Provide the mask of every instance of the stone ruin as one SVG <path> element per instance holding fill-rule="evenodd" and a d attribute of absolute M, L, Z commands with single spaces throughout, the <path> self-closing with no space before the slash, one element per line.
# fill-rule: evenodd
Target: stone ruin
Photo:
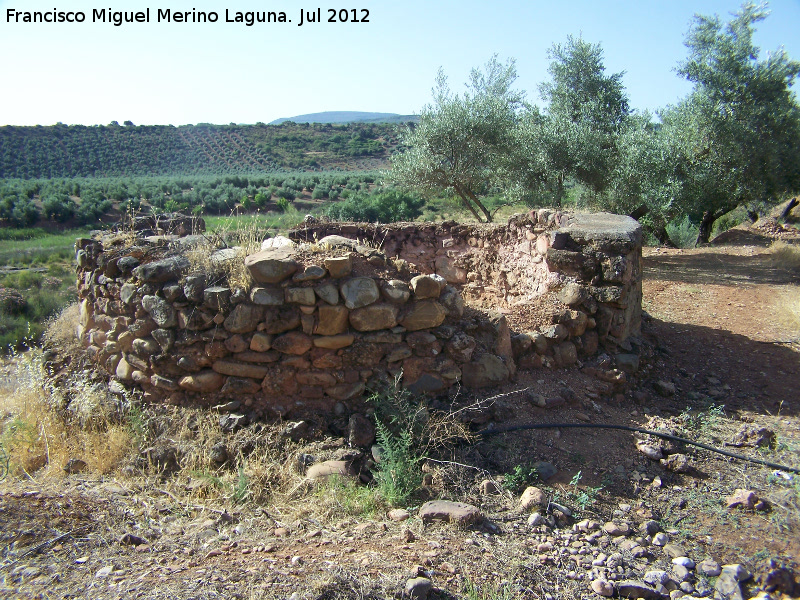
<path fill-rule="evenodd" d="M 310 218 L 287 236 L 264 240 L 261 251 L 248 255 L 235 247 L 221 248 L 205 235 L 203 219 L 171 215 L 138 219 L 129 232 L 102 232 L 75 242 L 80 310 L 77 333 L 91 358 L 109 375 L 111 391 L 139 388 L 147 401 L 192 406 L 222 406 L 245 415 L 249 420 L 330 416 L 360 411 L 369 391 L 396 379 L 415 394 L 444 395 L 457 384 L 469 389 L 498 386 L 515 377 L 518 369 L 560 368 L 596 353 L 600 345 L 615 353 L 630 350 L 631 338 L 639 334 L 641 315 L 641 228 L 635 220 L 617 215 L 573 213 L 542 209 L 513 217 L 506 225 L 420 224 L 405 223 L 385 225 L 320 222 Z M 251 283 L 230 284 L 231 266 L 246 274 Z"/>

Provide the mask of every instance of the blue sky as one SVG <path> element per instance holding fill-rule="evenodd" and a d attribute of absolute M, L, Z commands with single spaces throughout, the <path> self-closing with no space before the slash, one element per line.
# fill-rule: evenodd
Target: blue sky
<path fill-rule="evenodd" d="M 252 123 L 325 110 L 358 110 L 413 114 L 428 102 L 437 69 L 443 67 L 454 89 L 460 89 L 471 68 L 483 64 L 493 54 L 517 60 L 518 86 L 528 91 L 530 99 L 540 103 L 536 86 L 547 78 L 547 48 L 572 34 L 603 46 L 608 72 L 626 71 L 624 80 L 633 108 L 653 110 L 682 98 L 691 88 L 674 73 L 674 67 L 687 53 L 682 41 L 694 13 L 718 14 L 726 20 L 739 6 L 738 2 L 719 0 L 576 1 L 564 3 L 532 1 L 369 0 L 315 4 L 291 0 L 163 2 L 125 2 L 113 4 L 113 10 L 151 10 L 151 23 L 115 25 L 91 22 L 92 9 L 110 8 L 100 1 L 0 0 L 0 124 L 104 124 L 132 120 L 135 124 Z M 784 46 L 792 58 L 800 59 L 800 0 L 772 0 L 770 17 L 759 25 L 756 40 L 764 52 Z M 51 11 L 55 8 L 62 11 L 85 11 L 88 20 L 82 24 L 8 24 L 7 9 Z M 298 26 L 300 11 L 319 8 L 326 21 L 328 8 L 369 9 L 369 23 L 321 23 Z M 226 11 L 284 11 L 292 23 L 244 25 L 224 22 Z M 218 23 L 155 23 L 155 14 L 158 9 L 218 11 Z"/>

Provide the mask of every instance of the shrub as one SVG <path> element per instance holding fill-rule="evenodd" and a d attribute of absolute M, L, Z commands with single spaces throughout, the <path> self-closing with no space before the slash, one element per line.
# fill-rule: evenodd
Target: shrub
<path fill-rule="evenodd" d="M 681 222 L 673 222 L 667 225 L 666 229 L 670 239 L 675 246 L 679 248 L 689 248 L 694 247 L 699 231 L 699 227 L 691 222 L 687 215 Z"/>
<path fill-rule="evenodd" d="M 264 208 L 269 200 L 269 198 L 266 194 L 262 192 L 258 192 L 254 198 L 254 203 L 257 208 Z"/>
<path fill-rule="evenodd" d="M 62 222 L 66 221 L 73 217 L 77 208 L 74 202 L 68 196 L 52 196 L 42 200 L 43 210 L 43 215 L 47 218 Z"/>
<path fill-rule="evenodd" d="M 290 205 L 290 203 L 288 199 L 281 197 L 276 200 L 275 204 L 278 211 L 283 213 L 287 211 Z"/>
<path fill-rule="evenodd" d="M 774 262 L 781 267 L 793 269 L 800 267 L 800 245 L 788 243 L 782 240 L 775 240 L 769 248 L 769 252 Z"/>
<path fill-rule="evenodd" d="M 26 227 L 35 223 L 39 217 L 39 212 L 32 200 L 23 197 L 18 200 L 11 211 L 11 220 L 14 225 L 18 227 Z"/>
<path fill-rule="evenodd" d="M 287 187 L 277 189 L 276 194 L 280 199 L 293 200 L 295 199 L 296 195 L 292 190 Z"/>
<path fill-rule="evenodd" d="M 425 204 L 424 200 L 398 190 L 390 189 L 371 194 L 355 194 L 343 201 L 328 206 L 325 211 L 326 215 L 333 219 L 341 221 L 379 222 L 385 223 L 414 220 L 422 214 L 422 208 Z"/>

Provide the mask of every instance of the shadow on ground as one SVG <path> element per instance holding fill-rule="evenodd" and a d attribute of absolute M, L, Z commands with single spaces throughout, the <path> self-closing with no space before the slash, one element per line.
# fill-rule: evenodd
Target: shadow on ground
<path fill-rule="evenodd" d="M 689 399 L 690 392 L 698 393 L 732 409 L 745 410 L 766 414 L 797 415 L 800 408 L 800 399 L 797 394 L 800 384 L 800 347 L 796 345 L 756 341 L 746 336 L 715 328 L 665 321 L 651 318 L 645 323 L 644 332 L 656 345 L 656 363 L 654 368 L 658 378 L 669 379 L 675 383 L 677 392 L 675 398 L 660 400 L 660 404 L 668 406 Z"/>
<path fill-rule="evenodd" d="M 769 259 L 754 256 L 699 252 L 690 254 L 675 254 L 651 255 L 643 259 L 645 279 L 655 279 L 688 284 L 736 284 L 740 283 L 778 285 L 800 284 L 800 271 L 771 264 Z"/>

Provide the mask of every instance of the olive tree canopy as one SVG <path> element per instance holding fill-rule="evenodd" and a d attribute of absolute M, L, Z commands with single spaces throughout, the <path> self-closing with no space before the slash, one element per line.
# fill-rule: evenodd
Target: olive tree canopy
<path fill-rule="evenodd" d="M 450 89 L 444 74 L 440 69 L 433 92 L 433 103 L 422 108 L 419 122 L 405 131 L 402 140 L 407 149 L 393 157 L 389 179 L 400 185 L 414 188 L 424 193 L 454 191 L 478 220 L 492 221 L 492 215 L 481 200 L 488 192 L 493 184 L 503 183 L 498 178 L 504 158 L 510 150 L 513 129 L 524 101 L 524 93 L 512 89 L 517 76 L 514 60 L 502 64 L 494 57 L 481 69 L 473 69 L 464 94 L 455 94 Z"/>

